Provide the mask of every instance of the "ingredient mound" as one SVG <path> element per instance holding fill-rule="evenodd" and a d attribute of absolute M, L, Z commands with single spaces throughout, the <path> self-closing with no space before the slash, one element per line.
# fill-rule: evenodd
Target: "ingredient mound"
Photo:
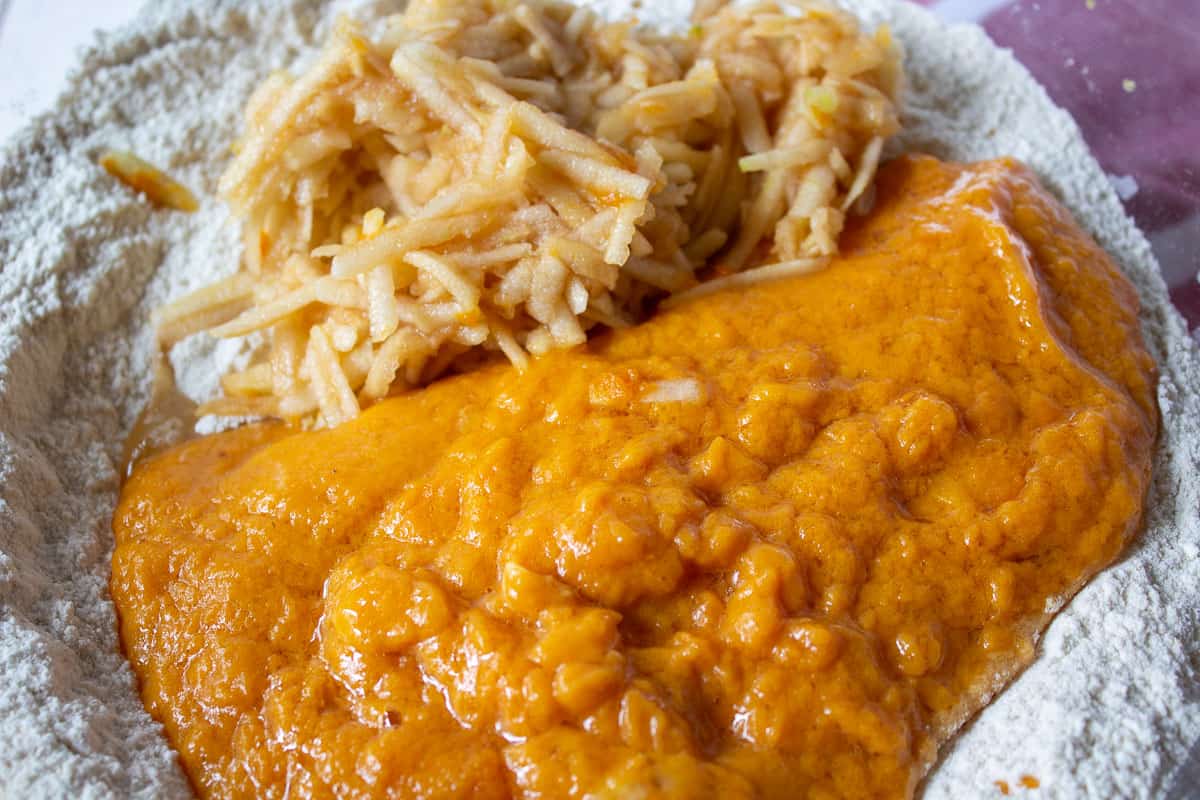
<path fill-rule="evenodd" d="M 240 272 L 161 309 L 158 333 L 166 346 L 203 329 L 223 338 L 261 333 L 267 340 L 247 368 L 225 376 L 223 397 L 201 408 L 206 414 L 273 417 L 334 426 L 380 399 L 490 358 L 505 358 L 522 368 L 533 356 L 582 344 L 589 332 L 641 320 L 658 297 L 688 289 L 712 273 L 731 274 L 764 259 L 812 270 L 834 253 L 847 212 L 868 194 L 884 140 L 899 129 L 895 105 L 902 81 L 898 51 L 886 30 L 864 33 L 853 16 L 823 4 L 805 3 L 787 13 L 774 2 L 719 10 L 682 35 L 662 35 L 628 20 L 608 23 L 589 10 L 560 2 L 500 2 L 496 0 L 415 0 L 368 37 L 345 19 L 318 61 L 297 79 L 277 72 L 260 87 L 248 104 L 245 132 L 220 186 L 243 227 L 245 242 Z"/>
<path fill-rule="evenodd" d="M 906 157 L 881 169 L 876 211 L 847 225 L 840 255 L 822 272 L 699 297 L 645 323 L 536 360 L 524 371 L 493 365 L 375 405 L 350 423 L 315 433 L 266 422 L 185 443 L 137 466 L 116 511 L 112 589 L 124 642 L 144 693 L 202 796 L 514 797 L 908 798 L 952 732 L 1034 656 L 1034 640 L 1052 612 L 1118 554 L 1139 525 L 1157 428 L 1154 367 L 1140 340 L 1134 291 L 1103 253 L 1023 168 L 1006 160 L 965 167 Z"/>

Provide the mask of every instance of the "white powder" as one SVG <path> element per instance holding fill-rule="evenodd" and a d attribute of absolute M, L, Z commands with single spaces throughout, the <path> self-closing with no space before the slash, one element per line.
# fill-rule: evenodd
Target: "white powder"
<path fill-rule="evenodd" d="M 101 40 L 88 52 L 57 108 L 22 131 L 0 157 L 0 742 L 0 797 L 176 797 L 189 791 L 173 755 L 138 699 L 131 671 L 118 651 L 113 610 L 107 595 L 113 509 L 123 440 L 148 393 L 150 353 L 149 309 L 236 267 L 237 233 L 211 196 L 245 98 L 267 71 L 291 63 L 323 38 L 331 10 L 316 0 L 259 1 L 241 8 L 191 1 L 150 6 L 135 26 Z M 1034 167 L 1134 280 L 1142 296 L 1144 331 L 1163 371 L 1159 392 L 1164 424 L 1145 532 L 1125 560 L 1093 581 L 1048 629 L 1037 662 L 966 729 L 925 786 L 925 798 L 996 796 L 995 782 L 1032 774 L 1042 783 L 1036 797 L 1151 797 L 1160 794 L 1200 728 L 1200 481 L 1200 356 L 1168 299 L 1146 241 L 1122 212 L 1118 199 L 1070 120 L 1007 54 L 997 50 L 976 27 L 944 28 L 922 10 L 886 0 L 849 3 L 871 22 L 889 21 L 907 48 L 912 89 L 902 145 L 964 160 L 1012 153 Z M 95 155 L 105 147 L 125 147 L 168 169 L 206 199 L 195 216 L 153 210 L 94 167 Z M 240 348 L 196 338 L 174 354 L 182 387 L 196 395 L 213 392 L 217 375 L 239 357 Z M 688 2 L 657 0 L 643 18 L 680 25 Z M 596 4 L 620 12 L 630 0 Z"/>

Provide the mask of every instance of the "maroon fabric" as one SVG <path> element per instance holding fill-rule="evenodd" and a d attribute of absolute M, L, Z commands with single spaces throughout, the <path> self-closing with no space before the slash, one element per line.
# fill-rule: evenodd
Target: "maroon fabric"
<path fill-rule="evenodd" d="M 1054 99 L 1072 112 L 1098 158 L 1108 171 L 1136 176 L 1140 190 L 1128 203 L 1130 210 L 1147 231 L 1180 221 L 1200 210 L 1200 3 L 1196 0 L 1138 0 L 1134 2 L 1096 2 L 1090 11 L 1083 0 L 1019 0 L 986 18 L 984 27 L 998 43 L 1008 47 L 1040 80 Z M 1131 92 L 1122 84 L 1129 79 L 1137 85 Z"/>
<path fill-rule="evenodd" d="M 981 21 L 995 42 L 1010 49 L 1046 88 L 1054 101 L 1071 112 L 1100 163 L 1110 174 L 1134 177 L 1139 191 L 1125 201 L 1127 210 L 1151 240 L 1175 302 L 1194 328 L 1200 324 L 1200 164 L 1200 0 L 1094 0 L 1090 9 L 1087 0 L 1013 0 Z M 937 12 L 937 1 L 915 0 Z"/>

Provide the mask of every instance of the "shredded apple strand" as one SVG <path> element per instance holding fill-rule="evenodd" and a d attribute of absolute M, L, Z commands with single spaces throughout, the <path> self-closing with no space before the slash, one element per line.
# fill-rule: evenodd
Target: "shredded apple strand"
<path fill-rule="evenodd" d="M 682 36 L 663 36 L 559 2 L 482 0 L 415 0 L 372 41 L 343 19 L 321 58 L 298 80 L 279 73 L 266 81 L 248 103 L 246 132 L 221 183 L 221 192 L 245 228 L 245 248 L 240 275 L 175 302 L 159 312 L 160 336 L 166 346 L 201 329 L 225 338 L 262 332 L 267 342 L 251 365 L 253 379 L 226 380 L 224 397 L 201 413 L 268 414 L 331 426 L 353 417 L 365 405 L 491 352 L 522 366 L 533 355 L 580 344 L 595 325 L 622 325 L 642 317 L 663 295 L 689 291 L 710 274 L 727 275 L 760 263 L 811 263 L 834 254 L 846 211 L 871 183 L 883 140 L 898 129 L 899 56 L 886 30 L 866 35 L 849 14 L 812 2 L 785 11 L 774 3 L 718 9 Z"/>

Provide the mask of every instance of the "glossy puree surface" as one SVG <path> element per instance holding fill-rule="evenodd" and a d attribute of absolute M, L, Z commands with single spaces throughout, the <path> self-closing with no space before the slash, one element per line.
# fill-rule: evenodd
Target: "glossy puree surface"
<path fill-rule="evenodd" d="M 1035 634 L 1064 599 L 1117 555 L 1139 524 L 1157 426 L 1154 367 L 1140 340 L 1133 288 L 1025 169 L 1007 160 L 960 167 L 921 157 L 896 160 L 880 172 L 875 210 L 846 230 L 841 256 L 822 272 L 703 297 L 569 353 L 540 357 L 523 375 L 506 366 L 482 369 L 379 404 L 336 430 L 304 433 L 270 422 L 187 442 L 139 464 L 124 488 L 116 517 L 112 587 L 124 642 L 149 710 L 161 723 L 203 797 L 542 797 L 901 798 L 910 795 L 946 737 L 1033 656 Z"/>

